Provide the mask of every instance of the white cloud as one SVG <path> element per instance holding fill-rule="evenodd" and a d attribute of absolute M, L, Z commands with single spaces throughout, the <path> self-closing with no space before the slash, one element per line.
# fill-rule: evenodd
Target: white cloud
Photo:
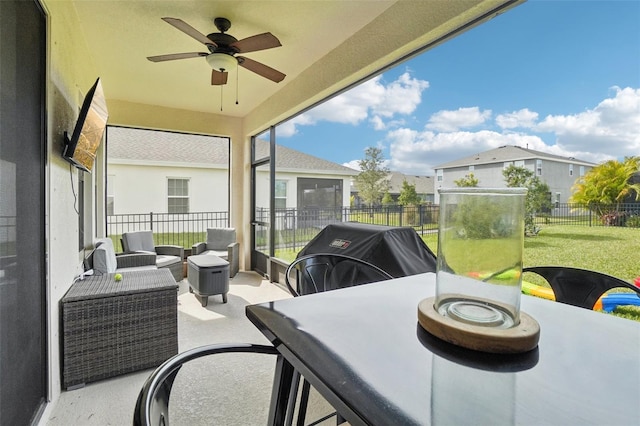
<path fill-rule="evenodd" d="M 461 108 L 455 111 L 441 111 L 433 115 L 422 132 L 407 128 L 399 128 L 388 132 L 386 140 L 390 148 L 390 169 L 417 174 L 434 174 L 433 166 L 505 145 L 515 145 L 556 155 L 597 163 L 624 156 L 638 155 L 640 151 L 640 89 L 612 87 L 613 95 L 599 103 L 596 107 L 577 114 L 563 115 L 550 115 L 539 121 L 539 114 L 526 108 L 496 116 L 495 124 L 506 131 L 483 130 L 474 132 L 459 129 L 481 125 L 490 126 L 491 111 L 477 107 Z M 534 132 L 543 132 L 555 135 L 554 145 L 548 144 Z M 528 129 L 528 133 L 509 130 L 515 128 Z"/>
<path fill-rule="evenodd" d="M 619 156 L 630 156 L 640 154 L 640 89 L 614 87 L 615 97 L 605 99 L 594 108 L 574 115 L 550 115 L 546 117 L 534 128 L 539 131 L 554 132 L 557 136 L 557 144 L 569 151 L 580 151 L 592 153 L 605 153 L 615 152 Z"/>
<path fill-rule="evenodd" d="M 538 119 L 538 113 L 529 110 L 526 108 L 514 112 L 498 115 L 495 120 L 497 125 L 503 129 L 524 128 L 532 128 Z"/>
<path fill-rule="evenodd" d="M 476 127 L 486 122 L 491 116 L 491 110 L 486 110 L 482 111 L 477 107 L 460 108 L 457 110 L 443 110 L 433 114 L 425 127 L 430 130 L 442 132 L 453 132 L 462 129 Z"/>
<path fill-rule="evenodd" d="M 438 133 L 430 131 L 419 132 L 414 130 L 404 128 L 395 130 L 388 133 L 387 138 L 390 144 L 391 161 L 389 167 L 394 170 L 423 175 L 434 175 L 434 166 L 505 145 L 515 145 L 537 149 L 547 146 L 539 137 L 525 134 L 511 133 L 505 134 L 493 131 L 485 130 L 474 132 L 461 131 L 457 132 Z"/>
<path fill-rule="evenodd" d="M 360 160 L 351 160 L 351 161 L 341 164 L 346 167 L 352 168 L 352 169 L 360 171 L 360 167 L 359 164 Z"/>
<path fill-rule="evenodd" d="M 385 130 L 391 125 L 397 125 L 397 119 L 386 123 L 383 119 L 391 119 L 399 115 L 408 115 L 414 112 L 421 101 L 422 93 L 430 84 L 426 81 L 412 78 L 409 73 L 404 73 L 396 80 L 385 86 L 382 80 L 382 76 L 378 76 L 344 93 L 333 98 L 280 126 L 278 135 L 282 137 L 292 136 L 297 133 L 297 126 L 314 124 L 321 121 L 357 125 L 368 119 L 376 130 Z"/>
<path fill-rule="evenodd" d="M 375 116 L 390 118 L 397 114 L 406 115 L 413 113 L 417 107 L 421 102 L 422 92 L 430 86 L 427 81 L 411 78 L 410 74 L 406 72 L 395 81 L 388 85 L 372 109 Z"/>
<path fill-rule="evenodd" d="M 296 124 L 294 120 L 290 120 L 278 126 L 277 127 L 277 136 L 280 137 L 290 137 L 296 134 L 297 132 Z"/>

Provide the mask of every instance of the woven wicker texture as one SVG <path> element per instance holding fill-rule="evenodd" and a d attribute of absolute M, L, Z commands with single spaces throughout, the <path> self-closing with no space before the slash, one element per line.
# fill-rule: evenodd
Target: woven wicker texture
<path fill-rule="evenodd" d="M 177 285 L 168 269 L 153 270 L 124 272 L 122 281 L 115 281 L 114 274 L 89 277 L 74 284 L 62 300 L 63 389 L 110 377 L 157 366 L 178 352 L 177 326 Z"/>

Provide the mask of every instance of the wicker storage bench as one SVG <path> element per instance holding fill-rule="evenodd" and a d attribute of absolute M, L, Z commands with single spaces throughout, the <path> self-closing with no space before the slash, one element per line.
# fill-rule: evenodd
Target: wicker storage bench
<path fill-rule="evenodd" d="M 170 271 L 165 268 L 154 270 L 123 272 L 121 281 L 116 281 L 113 273 L 100 276 L 90 276 L 73 284 L 61 301 L 62 387 L 66 389 L 81 387 L 86 383 L 143 369 L 155 367 L 178 352 L 177 325 L 177 285 Z"/>

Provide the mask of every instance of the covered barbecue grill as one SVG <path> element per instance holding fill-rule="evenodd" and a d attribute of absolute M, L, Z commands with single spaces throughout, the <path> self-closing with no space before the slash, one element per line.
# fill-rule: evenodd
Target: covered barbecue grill
<path fill-rule="evenodd" d="M 394 277 L 399 277 L 428 272 L 436 272 L 436 257 L 412 227 L 393 227 L 349 222 L 328 225 L 299 252 L 297 257 L 320 253 L 337 253 L 361 259 L 378 266 Z"/>

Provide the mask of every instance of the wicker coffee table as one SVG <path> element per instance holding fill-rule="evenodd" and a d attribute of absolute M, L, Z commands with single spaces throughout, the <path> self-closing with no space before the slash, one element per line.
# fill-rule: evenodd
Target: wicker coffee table
<path fill-rule="evenodd" d="M 170 271 L 165 269 L 124 272 L 122 281 L 115 281 L 114 274 L 88 277 L 73 284 L 61 301 L 61 333 L 63 353 L 62 366 L 62 385 L 66 390 L 81 387 L 86 383 L 157 366 L 178 352 L 177 325 L 177 285 Z"/>

